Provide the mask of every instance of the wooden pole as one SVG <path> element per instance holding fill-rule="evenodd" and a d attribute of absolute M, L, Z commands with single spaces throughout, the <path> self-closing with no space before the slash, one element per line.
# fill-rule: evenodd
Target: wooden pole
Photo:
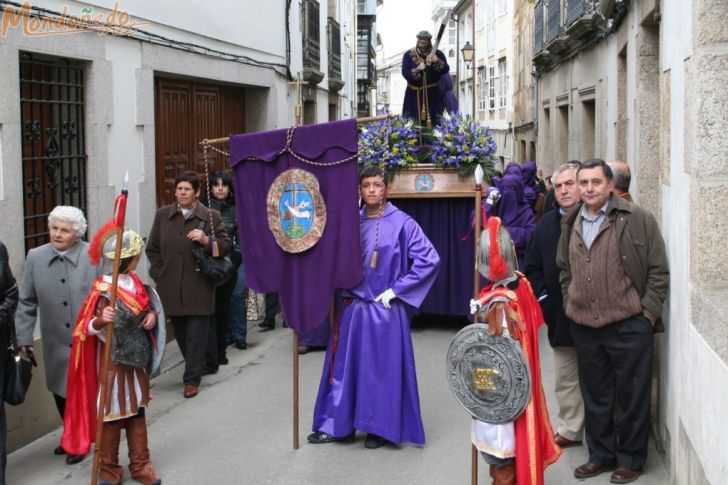
<path fill-rule="evenodd" d="M 91 479 L 91 485 L 96 485 L 100 469 L 100 455 L 99 450 L 102 433 L 104 411 L 107 405 L 109 398 L 108 372 L 110 361 L 111 350 L 113 339 L 113 323 L 106 326 L 106 342 L 104 349 L 103 358 L 99 376 L 100 396 L 97 412 L 96 437 L 93 463 Z M 125 199 L 129 192 L 125 187 L 122 191 L 123 200 L 118 207 L 119 211 L 117 222 L 116 235 L 116 240 L 113 265 L 112 281 L 110 291 L 109 306 L 115 308 L 116 297 L 118 285 L 119 267 L 122 247 L 126 205 Z"/>
<path fill-rule="evenodd" d="M 298 349 L 299 343 L 299 336 L 298 332 L 294 331 L 293 336 L 293 449 L 299 449 L 299 353 Z"/>
<path fill-rule="evenodd" d="M 294 330 L 293 341 L 293 431 L 293 449 L 299 449 L 299 353 L 298 349 L 299 345 L 299 333 Z M 296 84 L 296 102 L 294 114 L 295 118 L 295 126 L 300 126 L 302 122 L 302 82 L 300 72 L 298 78 L 290 84 Z"/>
<path fill-rule="evenodd" d="M 475 241 L 474 246 L 474 252 L 475 258 L 473 298 L 478 299 L 480 288 L 480 274 L 478 268 L 478 248 L 481 231 L 481 223 L 482 185 L 476 182 L 475 189 L 475 194 L 474 237 Z M 478 481 L 478 451 L 475 445 L 471 445 L 471 485 L 477 485 Z M 478 323 L 479 314 L 477 311 L 473 316 L 473 323 Z"/>
<path fill-rule="evenodd" d="M 357 123 L 360 124 L 383 120 L 385 119 L 398 117 L 397 115 L 391 114 L 383 115 L 365 117 L 357 118 Z M 210 145 L 220 144 L 229 142 L 230 138 L 228 137 L 223 137 L 219 138 L 211 139 L 206 139 L 198 143 L 203 146 L 206 143 Z"/>

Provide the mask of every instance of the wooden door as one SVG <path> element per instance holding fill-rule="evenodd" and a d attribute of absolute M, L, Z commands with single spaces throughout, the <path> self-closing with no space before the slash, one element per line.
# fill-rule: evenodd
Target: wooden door
<path fill-rule="evenodd" d="M 240 88 L 175 79 L 157 77 L 155 81 L 155 103 L 157 203 L 160 206 L 174 202 L 174 178 L 181 172 L 188 170 L 197 171 L 203 180 L 205 175 L 204 154 L 199 142 L 206 138 L 219 138 L 234 133 L 242 133 L 245 129 L 245 119 L 244 90 Z M 227 157 L 212 151 L 208 155 L 211 172 L 229 168 Z M 228 151 L 227 144 L 216 146 L 222 150 Z"/>

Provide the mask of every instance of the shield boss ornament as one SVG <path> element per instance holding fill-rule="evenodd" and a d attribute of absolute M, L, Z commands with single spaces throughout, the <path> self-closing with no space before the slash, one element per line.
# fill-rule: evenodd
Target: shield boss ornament
<path fill-rule="evenodd" d="M 447 378 L 455 398 L 475 418 L 491 424 L 505 424 L 513 421 L 521 415 L 530 400 L 531 392 L 531 378 L 529 368 L 517 341 L 505 336 L 489 336 L 487 324 L 471 324 L 458 332 L 452 340 L 447 356 Z"/>

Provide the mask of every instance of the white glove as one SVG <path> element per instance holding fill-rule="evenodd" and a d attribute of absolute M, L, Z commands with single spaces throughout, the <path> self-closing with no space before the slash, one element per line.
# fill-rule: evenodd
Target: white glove
<path fill-rule="evenodd" d="M 391 309 L 391 302 L 396 296 L 391 288 L 385 291 L 375 298 L 375 302 L 381 302 L 383 306 L 387 309 Z"/>
<path fill-rule="evenodd" d="M 470 302 L 470 314 L 474 314 L 480 310 L 481 306 L 481 305 L 479 301 L 475 299 L 471 299 Z"/>
<path fill-rule="evenodd" d="M 488 205 L 492 205 L 500 199 L 500 193 L 496 190 L 492 190 L 488 195 L 486 199 L 486 204 Z"/>

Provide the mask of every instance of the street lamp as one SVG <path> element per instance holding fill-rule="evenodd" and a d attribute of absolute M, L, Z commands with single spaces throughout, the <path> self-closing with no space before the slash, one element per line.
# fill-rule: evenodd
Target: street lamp
<path fill-rule="evenodd" d="M 461 51 L 463 58 L 464 62 L 469 66 L 470 62 L 472 62 L 475 49 L 474 48 L 469 42 L 470 41 L 466 41 L 466 44 L 462 47 Z"/>
<path fill-rule="evenodd" d="M 469 68 L 471 61 L 473 64 L 473 70 L 472 79 L 473 83 L 472 98 L 472 115 L 475 119 L 475 94 L 476 86 L 475 81 L 476 71 L 475 73 L 476 68 L 474 60 L 474 56 L 475 48 L 467 40 L 466 43 L 462 48 L 461 51 L 463 59 L 466 64 L 466 69 Z"/>

